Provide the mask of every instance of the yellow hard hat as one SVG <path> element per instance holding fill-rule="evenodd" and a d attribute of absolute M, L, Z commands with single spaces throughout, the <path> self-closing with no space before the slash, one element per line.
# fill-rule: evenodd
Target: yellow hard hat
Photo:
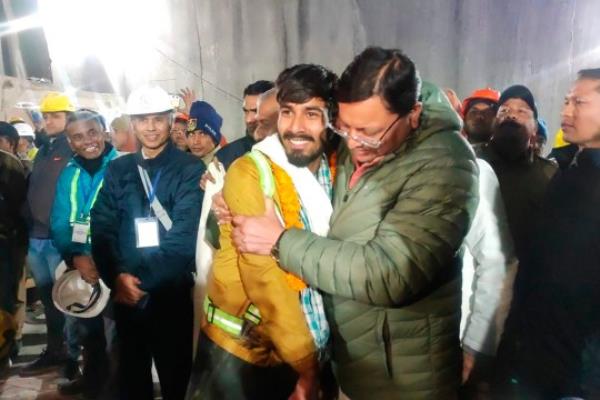
<path fill-rule="evenodd" d="M 555 137 L 554 148 L 558 148 L 566 146 L 570 144 L 564 140 L 564 132 L 561 130 L 563 129 L 559 129 L 556 134 Z"/>
<path fill-rule="evenodd" d="M 76 111 L 67 95 L 60 93 L 55 92 L 51 92 L 46 95 L 43 99 L 40 105 L 40 110 L 42 113 L 55 112 L 71 112 Z"/>

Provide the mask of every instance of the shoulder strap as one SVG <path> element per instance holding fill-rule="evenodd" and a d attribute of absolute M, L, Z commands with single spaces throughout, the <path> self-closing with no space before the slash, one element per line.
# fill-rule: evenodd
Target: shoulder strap
<path fill-rule="evenodd" d="M 273 197 L 275 190 L 275 183 L 272 171 L 268 161 L 265 155 L 261 151 L 253 150 L 247 153 L 247 154 L 254 162 L 257 168 L 259 175 L 261 187 L 265 195 L 269 197 Z"/>

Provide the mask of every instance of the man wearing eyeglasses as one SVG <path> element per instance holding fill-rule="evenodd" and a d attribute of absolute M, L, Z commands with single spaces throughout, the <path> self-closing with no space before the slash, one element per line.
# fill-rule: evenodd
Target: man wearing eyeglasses
<path fill-rule="evenodd" d="M 441 90 L 431 84 L 421 83 L 414 62 L 399 50 L 368 48 L 356 57 L 341 76 L 336 96 L 339 106 L 339 116 L 334 128 L 346 141 L 339 149 L 333 211 L 327 239 L 299 229 L 284 229 L 272 215 L 257 217 L 234 216 L 233 241 L 240 251 L 273 255 L 282 267 L 324 293 L 325 307 L 332 335 L 334 369 L 342 391 L 352 399 L 401 397 L 414 399 L 455 398 L 460 384 L 461 350 L 459 341 L 461 246 L 477 206 L 477 168 L 473 154 L 459 134 L 460 121 Z"/>

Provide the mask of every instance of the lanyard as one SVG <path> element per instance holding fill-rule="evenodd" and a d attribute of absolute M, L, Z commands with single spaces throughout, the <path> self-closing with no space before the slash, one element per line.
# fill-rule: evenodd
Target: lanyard
<path fill-rule="evenodd" d="M 154 178 L 151 182 L 149 176 L 145 168 L 141 174 L 142 182 L 145 191 L 150 204 L 152 204 L 156 196 L 156 190 L 161 177 L 162 169 L 159 169 Z"/>
<path fill-rule="evenodd" d="M 138 164 L 138 171 L 147 197 L 148 197 L 150 208 L 166 230 L 169 231 L 172 227 L 172 221 L 167 212 L 156 197 L 156 190 L 161 174 L 162 169 L 159 170 L 156 175 L 153 182 L 151 182 L 147 171 Z"/>
<path fill-rule="evenodd" d="M 88 191 L 81 187 L 81 191 L 83 203 L 83 207 L 80 211 L 79 218 L 82 220 L 89 220 L 89 214 L 91 209 L 95 203 L 99 192 L 103 184 L 103 177 L 100 173 L 95 175 L 101 177 L 97 182 L 93 176 L 92 180 L 92 184 Z M 80 168 L 76 170 L 71 181 L 71 191 L 70 195 L 71 209 L 70 222 L 73 223 L 77 220 L 79 208 L 78 200 L 79 186 L 79 180 L 81 172 Z"/>

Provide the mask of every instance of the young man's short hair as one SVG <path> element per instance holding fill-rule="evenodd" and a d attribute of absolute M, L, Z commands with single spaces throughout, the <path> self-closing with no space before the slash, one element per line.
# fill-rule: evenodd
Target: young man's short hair
<path fill-rule="evenodd" d="M 320 98 L 324 100 L 328 111 L 330 120 L 334 120 L 337 115 L 337 103 L 334 96 L 337 85 L 337 77 L 334 73 L 319 65 L 311 64 L 299 64 L 282 71 L 276 80 L 277 96 L 277 100 L 280 105 L 283 103 L 302 103 L 306 102 L 312 98 Z"/>

